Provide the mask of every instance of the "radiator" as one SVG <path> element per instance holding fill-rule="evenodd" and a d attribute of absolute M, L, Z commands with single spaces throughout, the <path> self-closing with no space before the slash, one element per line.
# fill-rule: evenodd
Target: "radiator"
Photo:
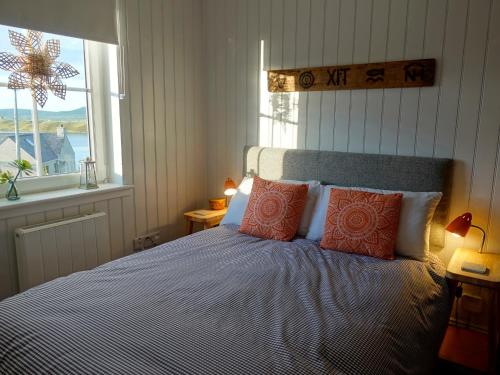
<path fill-rule="evenodd" d="M 74 272 L 90 269 L 111 260 L 108 227 L 105 212 L 96 212 L 89 214 L 15 229 L 15 238 L 18 269 L 19 289 L 23 291 L 32 287 L 54 279 L 61 276 L 65 276 Z"/>

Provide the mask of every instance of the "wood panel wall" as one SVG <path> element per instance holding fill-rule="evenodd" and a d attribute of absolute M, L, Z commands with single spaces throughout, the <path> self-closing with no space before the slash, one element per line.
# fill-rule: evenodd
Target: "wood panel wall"
<path fill-rule="evenodd" d="M 127 97 L 120 104 L 124 182 L 135 186 L 132 212 L 127 218 L 130 222 L 130 230 L 139 235 L 160 229 L 163 241 L 185 234 L 183 212 L 193 209 L 206 202 L 206 156 L 207 149 L 205 111 L 204 107 L 203 42 L 202 0 L 125 0 L 127 31 L 124 37 L 127 77 L 126 89 Z"/>
<path fill-rule="evenodd" d="M 456 162 L 451 218 L 467 210 L 472 211 L 475 224 L 484 227 L 488 234 L 486 246 L 489 251 L 500 251 L 500 157 L 500 0 L 211 0 L 206 2 L 206 32 L 207 54 L 209 143 L 214 149 L 208 160 L 210 195 L 219 192 L 225 176 L 241 179 L 242 146 L 246 144 L 282 147 L 454 158 Z M 282 69 L 300 67 L 359 63 L 418 58 L 437 58 L 436 86 L 427 88 L 391 89 L 275 94 L 268 94 L 261 78 L 261 69 Z M 447 260 L 452 250 L 464 243 L 449 236 L 442 258 Z M 476 246 L 478 237 L 472 232 L 464 246 Z"/>

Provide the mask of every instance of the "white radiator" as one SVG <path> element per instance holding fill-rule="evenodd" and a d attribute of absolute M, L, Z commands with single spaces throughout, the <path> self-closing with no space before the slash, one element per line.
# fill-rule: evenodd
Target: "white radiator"
<path fill-rule="evenodd" d="M 59 277 L 79 271 L 90 269 L 111 260 L 108 227 L 105 212 L 97 212 L 56 221 L 19 228 L 15 232 L 15 238 L 20 292 L 24 290 Z"/>

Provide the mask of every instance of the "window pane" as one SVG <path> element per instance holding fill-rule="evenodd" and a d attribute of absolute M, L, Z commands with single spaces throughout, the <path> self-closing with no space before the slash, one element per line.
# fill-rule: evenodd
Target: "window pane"
<path fill-rule="evenodd" d="M 48 90 L 48 99 L 43 108 L 35 104 L 37 112 L 39 133 L 33 135 L 32 118 L 33 102 L 30 89 L 18 90 L 15 97 L 14 91 L 0 85 L 0 168 L 5 168 L 7 163 L 19 157 L 31 161 L 36 175 L 41 176 L 79 172 L 79 161 L 90 156 L 90 148 L 87 111 L 87 93 L 68 90 L 64 100 L 57 97 Z M 60 54 L 57 58 L 55 64 L 62 62 L 68 63 L 78 70 L 78 75 L 68 79 L 63 79 L 63 83 L 69 88 L 86 88 L 84 44 L 84 40 L 45 33 L 43 33 L 43 43 L 51 39 L 56 39 L 60 41 Z M 17 55 L 20 54 L 10 43 L 8 30 L 12 30 L 26 35 L 26 30 L 0 25 L 0 50 Z M 7 84 L 10 73 L 0 69 L 0 83 Z M 40 152 L 40 173 L 36 173 L 37 165 L 36 160 L 37 148 Z M 14 118 L 14 107 L 18 109 L 17 133 Z M 15 99 L 17 99 L 17 108 L 15 104 Z"/>
<path fill-rule="evenodd" d="M 16 148 L 15 139 L 12 139 L 15 134 L 14 117 L 14 98 L 13 91 L 3 87 L 0 87 L 0 170 L 9 170 L 13 172 L 15 171 L 7 165 L 13 160 L 16 159 Z"/>
<path fill-rule="evenodd" d="M 33 136 L 32 132 L 31 109 L 30 110 L 31 97 L 28 90 L 17 90 L 17 97 L 18 105 L 17 116 L 18 132 L 16 136 L 15 115 L 15 91 L 4 87 L 0 87 L 0 169 L 4 170 L 8 169 L 14 173 L 18 172 L 7 165 L 14 160 L 19 158 L 27 160 L 32 164 L 36 173 L 36 161 Z M 29 103 L 23 107 L 21 103 Z"/>
<path fill-rule="evenodd" d="M 8 30 L 10 29 L 15 31 L 22 32 L 22 29 L 14 28 L 2 25 L 0 25 L 0 52 L 8 52 L 14 54 L 18 54 L 17 50 L 10 44 Z M 0 82 L 7 83 L 10 72 L 2 69 L 0 69 Z"/>
<path fill-rule="evenodd" d="M 79 172 L 79 161 L 84 159 L 90 155 L 89 138 L 87 115 L 87 94 L 82 92 L 74 92 L 68 91 L 64 101 L 54 97 L 50 105 L 47 104 L 43 110 L 38 107 L 38 115 L 42 153 L 43 167 L 43 175 L 50 175 Z"/>

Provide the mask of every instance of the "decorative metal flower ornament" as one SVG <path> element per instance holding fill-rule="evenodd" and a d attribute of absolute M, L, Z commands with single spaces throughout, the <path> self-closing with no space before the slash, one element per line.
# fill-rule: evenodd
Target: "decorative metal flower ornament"
<path fill-rule="evenodd" d="M 43 46 L 42 41 L 43 33 L 36 31 L 28 30 L 26 36 L 15 31 L 9 30 L 9 38 L 11 43 L 21 55 L 17 56 L 6 52 L 0 52 L 0 68 L 12 72 L 9 77 L 8 84 L 8 88 L 13 89 L 21 89 L 30 88 L 32 92 L 32 96 L 42 108 L 45 104 L 48 97 L 47 88 L 56 96 L 65 100 L 66 92 L 66 86 L 62 81 L 63 78 L 72 78 L 80 73 L 70 64 L 56 61 L 60 54 L 60 41 L 55 39 L 47 40 Z"/>

